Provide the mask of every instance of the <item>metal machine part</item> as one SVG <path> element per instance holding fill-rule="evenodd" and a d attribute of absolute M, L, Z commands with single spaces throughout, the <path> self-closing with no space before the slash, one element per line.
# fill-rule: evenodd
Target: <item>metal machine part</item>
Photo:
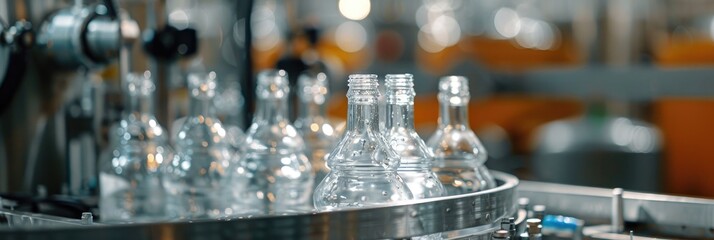
<path fill-rule="evenodd" d="M 33 38 L 31 32 L 32 25 L 26 21 L 19 21 L 11 25 L 7 25 L 0 17 L 0 113 L 2 113 L 9 104 L 16 91 L 20 84 L 25 67 L 25 52 L 33 42 Z"/>
<path fill-rule="evenodd" d="M 612 189 L 597 188 L 526 181 L 520 183 L 514 177 L 500 173 L 495 173 L 500 185 L 497 189 L 476 193 L 413 201 L 382 207 L 296 215 L 274 216 L 188 222 L 172 222 L 149 224 L 104 225 L 100 223 L 85 225 L 77 218 L 68 219 L 0 210 L 0 238 L 40 238 L 67 239 L 116 236 L 117 239 L 132 238 L 136 239 L 173 238 L 179 237 L 184 238 L 198 237 L 203 238 L 253 238 L 258 239 L 289 238 L 400 238 L 442 231 L 466 228 L 483 224 L 480 232 L 473 239 L 489 239 L 503 222 L 491 216 L 487 222 L 489 212 L 505 217 L 499 213 L 512 214 L 516 207 L 515 194 L 527 197 L 534 203 L 544 204 L 550 213 L 577 217 L 590 224 L 608 223 L 610 219 L 613 195 Z M 584 236 L 594 239 L 627 239 L 632 236 L 638 239 L 654 239 L 642 235 L 651 234 L 663 234 L 672 238 L 687 238 L 701 239 L 714 237 L 712 233 L 714 210 L 714 200 L 630 192 L 622 193 L 623 217 L 629 227 L 635 224 L 643 224 L 648 226 L 647 232 L 611 233 L 609 224 L 600 229 L 581 229 Z M 14 212 L 14 219 L 50 219 L 59 224 L 25 224 L 11 225 L 3 220 L 3 212 Z M 528 225 L 523 215 L 514 224 Z M 533 224 L 532 233 L 537 234 L 538 227 Z M 580 227 L 573 236 L 578 239 Z M 518 236 L 510 232 L 509 236 Z"/>
<path fill-rule="evenodd" d="M 0 208 L 0 229 L 5 228 L 39 228 L 37 227 L 49 228 L 64 227 L 81 226 L 84 222 L 79 219 L 72 219 L 41 214 L 29 214 L 22 212 Z M 82 219 L 86 218 L 83 214 Z M 90 213 L 89 217 L 91 217 Z"/>
<path fill-rule="evenodd" d="M 70 68 L 81 66 L 89 68 L 106 64 L 113 60 L 118 58 L 120 48 L 122 44 L 122 36 L 120 22 L 116 16 L 111 16 L 116 13 L 109 10 L 114 8 L 104 4 L 99 4 L 88 6 L 81 6 L 77 5 L 59 10 L 53 14 L 43 23 L 38 32 L 37 39 L 37 44 L 58 65 Z"/>
<path fill-rule="evenodd" d="M 510 236 L 508 231 L 507 230 L 499 229 L 500 230 L 496 230 L 492 235 L 492 239 L 509 239 Z"/>
<path fill-rule="evenodd" d="M 320 238 L 340 239 L 355 238 L 367 239 L 402 238 L 476 227 L 480 229 L 479 238 L 490 238 L 490 234 L 498 227 L 498 219 L 512 215 L 515 211 L 516 189 L 519 181 L 513 176 L 494 171 L 494 175 L 499 183 L 498 187 L 484 191 L 460 195 L 408 201 L 388 206 L 280 216 L 244 217 L 233 219 L 210 220 L 190 222 L 186 221 L 148 224 L 98 225 L 66 226 L 60 232 L 55 228 L 0 228 L 0 237 L 41 238 L 50 236 L 54 239 L 103 238 L 109 236 L 136 239 L 174 238 L 178 236 L 185 238 L 237 238 L 268 239 L 291 238 L 295 239 Z"/>
<path fill-rule="evenodd" d="M 558 183 L 609 188 L 620 187 L 634 190 L 655 192 L 660 190 L 660 165 L 662 157 L 662 139 L 659 129 L 652 124 L 635 118 L 602 116 L 598 104 L 588 107 L 587 113 L 582 118 L 553 121 L 541 127 L 536 134 L 534 152 L 531 163 L 532 171 L 537 180 Z"/>
<path fill-rule="evenodd" d="M 10 61 L 10 47 L 5 36 L 6 34 L 7 27 L 4 21 L 0 17 L 0 85 L 2 85 L 4 81 L 5 75 L 8 65 Z"/>
<path fill-rule="evenodd" d="M 542 227 L 541 224 L 541 220 L 537 218 L 531 218 L 526 221 L 527 231 L 522 234 L 521 233 L 521 238 L 526 237 L 527 239 L 538 240 L 542 239 L 542 235 L 541 231 Z"/>
<path fill-rule="evenodd" d="M 623 204 L 623 196 L 624 190 L 620 188 L 615 188 L 613 191 L 611 217 L 611 231 L 614 233 L 622 233 L 624 230 L 624 224 L 623 211 L 624 213 Z"/>
<path fill-rule="evenodd" d="M 625 222 L 643 224 L 649 226 L 648 230 L 653 233 L 671 236 L 701 239 L 708 238 L 714 238 L 714 212 L 714 200 L 706 199 L 624 191 L 622 195 L 622 217 Z M 613 189 L 576 186 L 549 183 L 521 181 L 518 188 L 520 196 L 527 197 L 533 202 L 544 204 L 550 214 L 562 214 L 582 219 L 588 224 L 611 223 L 613 200 Z M 606 234 L 612 227 L 608 224 L 597 232 Z M 584 229 L 583 234 L 589 232 Z"/>

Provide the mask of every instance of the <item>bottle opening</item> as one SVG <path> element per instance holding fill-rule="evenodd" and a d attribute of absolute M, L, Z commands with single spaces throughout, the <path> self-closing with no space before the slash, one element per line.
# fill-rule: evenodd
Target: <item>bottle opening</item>
<path fill-rule="evenodd" d="M 391 104 L 406 104 L 413 103 L 413 99 L 415 95 L 413 77 L 413 75 L 409 74 L 390 74 L 385 76 L 386 96 L 387 102 Z"/>
<path fill-rule="evenodd" d="M 376 89 L 378 86 L 378 76 L 374 74 L 351 74 L 353 75 L 349 75 L 348 84 L 349 89 L 361 90 Z"/>
<path fill-rule="evenodd" d="M 388 74 L 385 78 L 385 86 L 389 89 L 413 89 L 414 84 L 413 81 L 413 75 L 409 74 Z"/>
<path fill-rule="evenodd" d="M 348 94 L 347 92 L 348 101 L 353 103 L 368 104 L 377 104 L 379 95 L 377 75 L 371 74 L 354 74 L 349 76 L 348 83 Z"/>
<path fill-rule="evenodd" d="M 467 104 L 470 99 L 469 85 L 469 81 L 466 77 L 460 76 L 447 76 L 441 78 L 439 82 L 439 100 L 443 102 L 447 103 L 451 105 L 463 105 Z"/>

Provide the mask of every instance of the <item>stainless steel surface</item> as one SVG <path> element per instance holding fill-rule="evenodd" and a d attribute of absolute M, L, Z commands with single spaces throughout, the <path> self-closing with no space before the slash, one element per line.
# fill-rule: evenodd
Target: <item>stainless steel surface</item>
<path fill-rule="evenodd" d="M 89 68 L 106 64 L 118 57 L 122 37 L 118 20 L 107 15 L 107 6 L 101 5 L 80 6 L 82 4 L 76 4 L 71 7 L 62 9 L 51 15 L 38 31 L 37 44 L 56 64 L 70 68 L 82 66 Z"/>
<path fill-rule="evenodd" d="M 90 225 L 93 224 L 93 216 L 91 212 L 83 212 L 81 218 L 81 220 L 82 224 L 86 225 Z"/>
<path fill-rule="evenodd" d="M 676 236 L 698 238 L 714 238 L 714 200 L 688 197 L 684 197 L 625 191 L 623 195 L 623 215 L 624 221 L 656 225 L 655 231 Z M 611 189 L 587 187 L 526 181 L 521 181 L 518 188 L 519 196 L 529 198 L 532 203 L 545 204 L 550 214 L 561 214 L 583 219 L 589 224 L 608 223 L 611 217 L 612 193 Z"/>
<path fill-rule="evenodd" d="M 93 62 L 84 52 L 82 40 L 84 31 L 93 14 L 92 9 L 78 6 L 67 8 L 63 8 L 52 15 L 43 23 L 38 32 L 37 39 L 37 43 L 40 48 L 58 64 L 68 67 L 73 67 L 82 65 L 89 66 L 94 66 Z"/>
<path fill-rule="evenodd" d="M 118 58 L 119 50 L 121 46 L 121 40 L 122 38 L 120 28 L 119 21 L 112 19 L 107 16 L 98 16 L 90 21 L 87 26 L 86 32 L 84 37 L 87 45 L 88 50 L 87 52 L 94 61 L 104 63 L 111 61 Z"/>
<path fill-rule="evenodd" d="M 304 238 L 335 239 L 362 238 L 370 239 L 381 238 L 400 238 L 477 227 L 478 233 L 491 232 L 501 218 L 512 215 L 515 211 L 516 188 L 519 182 L 516 177 L 494 171 L 494 175 L 500 183 L 499 187 L 482 192 L 429 199 L 408 201 L 390 206 L 296 215 L 256 217 L 249 217 L 225 220 L 207 220 L 203 221 L 93 226 L 66 227 L 61 230 L 54 228 L 26 228 L 0 229 L 0 237 L 21 238 L 45 238 L 50 236 L 54 239 L 96 238 L 107 239 L 161 239 L 165 238 L 186 239 L 192 238 L 213 239 L 217 238 L 260 239 Z"/>
<path fill-rule="evenodd" d="M 612 195 L 611 222 L 611 231 L 615 233 L 622 233 L 624 230 L 624 226 L 623 211 L 624 213 L 623 204 L 623 194 L 624 190 L 620 188 L 615 188 Z"/>
<path fill-rule="evenodd" d="M 49 228 L 68 227 L 79 226 L 83 223 L 78 219 L 72 219 L 41 214 L 28 213 L 4 209 L 0 208 L 0 237 L 2 232 L 11 229 L 21 229 L 44 228 Z"/>
<path fill-rule="evenodd" d="M 659 129 L 652 124 L 632 118 L 624 117 L 613 114 L 611 108 L 605 104 L 590 104 L 581 118 L 554 121 L 544 125 L 537 130 L 535 137 L 533 154 L 530 165 L 535 180 L 547 182 L 610 188 L 621 187 L 627 189 L 656 192 L 660 191 L 662 152 L 662 139 Z M 606 111 L 609 115 L 603 116 Z"/>

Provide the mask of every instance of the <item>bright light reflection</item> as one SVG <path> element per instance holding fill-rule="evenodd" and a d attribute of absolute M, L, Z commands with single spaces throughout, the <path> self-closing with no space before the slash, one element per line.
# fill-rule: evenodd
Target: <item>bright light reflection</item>
<path fill-rule="evenodd" d="M 183 10 L 179 9 L 174 11 L 169 14 L 168 19 L 170 24 L 180 30 L 181 30 L 185 29 L 189 27 L 189 17 L 187 13 Z"/>
<path fill-rule="evenodd" d="M 460 27 L 458 23 L 453 17 L 446 15 L 442 15 L 434 20 L 430 25 L 429 29 L 436 43 L 444 47 L 452 46 L 459 41 L 461 36 L 461 32 Z"/>
<path fill-rule="evenodd" d="M 515 38 L 517 43 L 522 47 L 542 50 L 546 50 L 551 49 L 554 45 L 556 37 L 556 33 L 553 27 L 552 27 L 546 22 L 539 20 L 532 19 L 528 18 L 520 18 L 521 28 L 519 32 Z"/>
<path fill-rule="evenodd" d="M 565 151 L 569 146 L 575 139 L 575 134 L 567 123 L 561 122 L 557 122 L 548 126 L 543 130 L 547 133 L 545 137 L 541 142 L 545 143 L 544 148 L 545 149 L 552 153 L 557 153 Z"/>
<path fill-rule="evenodd" d="M 439 52 L 444 49 L 444 47 L 440 45 L 435 43 L 435 40 L 433 40 L 432 35 L 426 31 L 427 25 L 423 26 L 425 27 L 420 28 L 417 38 L 418 43 L 421 48 L 427 52 L 434 53 Z"/>
<path fill-rule="evenodd" d="M 351 21 L 340 24 L 336 30 L 335 35 L 335 40 L 338 47 L 343 50 L 347 52 L 356 52 L 362 49 L 366 46 L 367 42 L 367 33 L 365 28 L 361 24 Z"/>
<path fill-rule="evenodd" d="M 629 119 L 625 118 L 616 118 L 613 122 L 611 129 L 612 138 L 612 142 L 620 146 L 626 146 L 632 139 L 632 135 L 629 129 L 632 127 L 632 123 Z"/>
<path fill-rule="evenodd" d="M 323 124 L 323 125 L 322 129 L 325 135 L 331 136 L 334 132 L 334 130 L 331 125 L 327 124 Z"/>
<path fill-rule="evenodd" d="M 253 37 L 256 41 L 255 42 L 255 47 L 260 50 L 267 50 L 271 49 L 275 47 L 279 44 L 282 39 L 277 25 L 275 16 L 274 12 L 270 7 L 266 6 L 261 6 L 255 10 L 251 19 L 251 23 L 253 31 Z"/>
<path fill-rule="evenodd" d="M 641 126 L 635 126 L 632 130 L 633 140 L 628 147 L 634 152 L 638 152 L 643 153 L 650 152 L 655 149 L 656 144 L 656 140 L 655 142 L 656 137 L 655 132 L 645 127 Z"/>
<path fill-rule="evenodd" d="M 455 45 L 461 39 L 461 27 L 459 24 L 449 11 L 446 11 L 444 7 L 431 7 L 421 13 L 427 16 L 417 16 L 417 21 L 420 26 L 420 30 L 417 37 L 417 41 L 421 48 L 428 52 L 434 53 L 442 50 L 447 47 Z M 418 22 L 425 21 L 423 25 Z"/>
<path fill-rule="evenodd" d="M 338 6 L 340 13 L 345 17 L 351 20 L 361 20 L 367 17 L 371 10 L 371 4 L 370 0 L 339 0 Z"/>
<path fill-rule="evenodd" d="M 521 22 L 518 13 L 512 9 L 508 8 L 500 8 L 496 13 L 494 17 L 494 25 L 497 32 L 502 36 L 506 38 L 513 38 L 518 34 L 521 29 Z"/>

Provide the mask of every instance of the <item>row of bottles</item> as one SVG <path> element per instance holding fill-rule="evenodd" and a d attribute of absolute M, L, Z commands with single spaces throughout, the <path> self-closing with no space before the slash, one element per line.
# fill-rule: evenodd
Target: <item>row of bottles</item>
<path fill-rule="evenodd" d="M 356 74 L 350 76 L 348 82 L 348 112 L 346 132 L 333 151 L 328 157 L 327 164 L 331 171 L 315 191 L 314 198 L 315 207 L 321 210 L 327 210 L 377 205 L 409 199 L 419 199 L 479 191 L 495 187 L 495 181 L 484 165 L 487 158 L 486 150 L 468 125 L 468 105 L 470 98 L 468 86 L 468 79 L 458 76 L 445 77 L 440 80 L 438 97 L 441 105 L 438 130 L 426 144 L 414 130 L 414 85 L 413 76 L 409 74 L 390 74 L 385 77 L 384 127 L 380 127 L 379 104 L 380 95 L 377 76 L 368 74 Z"/>
<path fill-rule="evenodd" d="M 327 79 L 324 73 L 306 73 L 299 77 L 297 94 L 303 107 L 293 126 L 288 117 L 290 87 L 284 70 L 272 70 L 259 73 L 256 91 L 256 108 L 253 122 L 245 133 L 226 130 L 213 110 L 212 100 L 216 93 L 216 73 L 188 75 L 190 110 L 174 137 L 174 145 L 170 146 L 167 134 L 153 116 L 151 94 L 155 87 L 149 73 L 128 75 L 124 82 L 127 109 L 122 121 L 111 130 L 111 147 L 102 155 L 100 177 L 100 207 L 103 221 L 146 221 L 203 218 L 221 218 L 239 215 L 283 214 L 359 207 L 478 191 L 495 187 L 494 181 L 485 167 L 486 151 L 470 129 L 466 118 L 469 98 L 467 79 L 462 77 L 445 77 L 439 83 L 441 110 L 439 130 L 426 144 L 414 130 L 414 82 L 411 74 L 386 75 L 385 122 L 379 121 L 380 95 L 377 76 L 368 74 L 350 75 L 348 82 L 348 118 L 344 134 L 331 123 L 324 114 L 328 93 Z"/>

